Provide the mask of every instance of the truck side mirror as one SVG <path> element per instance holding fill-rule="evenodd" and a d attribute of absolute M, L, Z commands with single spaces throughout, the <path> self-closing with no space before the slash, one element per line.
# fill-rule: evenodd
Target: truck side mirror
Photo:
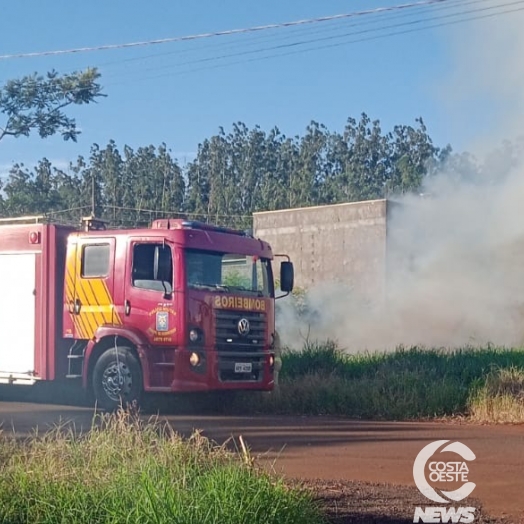
<path fill-rule="evenodd" d="M 283 261 L 285 262 L 281 262 L 280 269 L 280 289 L 284 292 L 289 293 L 293 290 L 294 284 L 294 270 L 293 263 L 288 261 Z"/>

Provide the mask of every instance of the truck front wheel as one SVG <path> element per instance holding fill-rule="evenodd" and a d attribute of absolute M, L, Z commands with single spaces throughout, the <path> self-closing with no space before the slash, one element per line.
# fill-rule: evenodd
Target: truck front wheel
<path fill-rule="evenodd" d="M 142 376 L 140 364 L 131 350 L 126 347 L 117 347 L 106 350 L 98 359 L 93 369 L 92 384 L 94 396 L 98 406 L 107 411 L 114 411 L 121 406 L 125 408 L 130 405 L 139 402 L 142 390 Z"/>

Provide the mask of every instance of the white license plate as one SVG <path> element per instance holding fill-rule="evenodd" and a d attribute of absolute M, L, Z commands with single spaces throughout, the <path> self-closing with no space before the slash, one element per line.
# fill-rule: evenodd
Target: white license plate
<path fill-rule="evenodd" d="M 235 373 L 250 373 L 252 370 L 252 364 L 250 363 L 235 363 Z"/>

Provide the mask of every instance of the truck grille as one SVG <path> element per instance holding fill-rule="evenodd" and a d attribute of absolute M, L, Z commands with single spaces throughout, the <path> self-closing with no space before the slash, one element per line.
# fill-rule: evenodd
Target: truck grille
<path fill-rule="evenodd" d="M 266 317 L 264 313 L 224 310 L 216 309 L 215 313 L 216 333 L 216 346 L 219 356 L 218 363 L 220 380 L 227 382 L 258 382 L 262 380 L 265 357 L 264 351 L 266 327 Z M 239 333 L 239 322 L 245 318 L 249 323 L 249 332 L 243 335 Z M 248 372 L 239 372 L 234 369 L 237 363 L 250 364 L 252 369 Z"/>
<path fill-rule="evenodd" d="M 215 309 L 216 335 L 216 343 L 217 351 L 232 351 L 236 352 L 241 351 L 262 351 L 265 345 L 266 317 L 265 313 L 223 310 Z M 249 332 L 245 335 L 240 335 L 238 327 L 239 323 L 242 319 L 246 319 L 249 323 Z"/>

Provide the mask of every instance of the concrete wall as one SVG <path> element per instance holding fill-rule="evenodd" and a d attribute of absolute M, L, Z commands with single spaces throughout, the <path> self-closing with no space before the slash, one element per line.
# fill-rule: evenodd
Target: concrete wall
<path fill-rule="evenodd" d="M 350 287 L 361 296 L 374 299 L 384 294 L 386 263 L 386 248 L 388 203 L 385 199 L 371 201 L 254 213 L 254 235 L 270 243 L 275 254 L 284 253 L 290 256 L 295 266 L 295 278 L 296 286 L 307 288 L 321 283 L 338 282 Z"/>

